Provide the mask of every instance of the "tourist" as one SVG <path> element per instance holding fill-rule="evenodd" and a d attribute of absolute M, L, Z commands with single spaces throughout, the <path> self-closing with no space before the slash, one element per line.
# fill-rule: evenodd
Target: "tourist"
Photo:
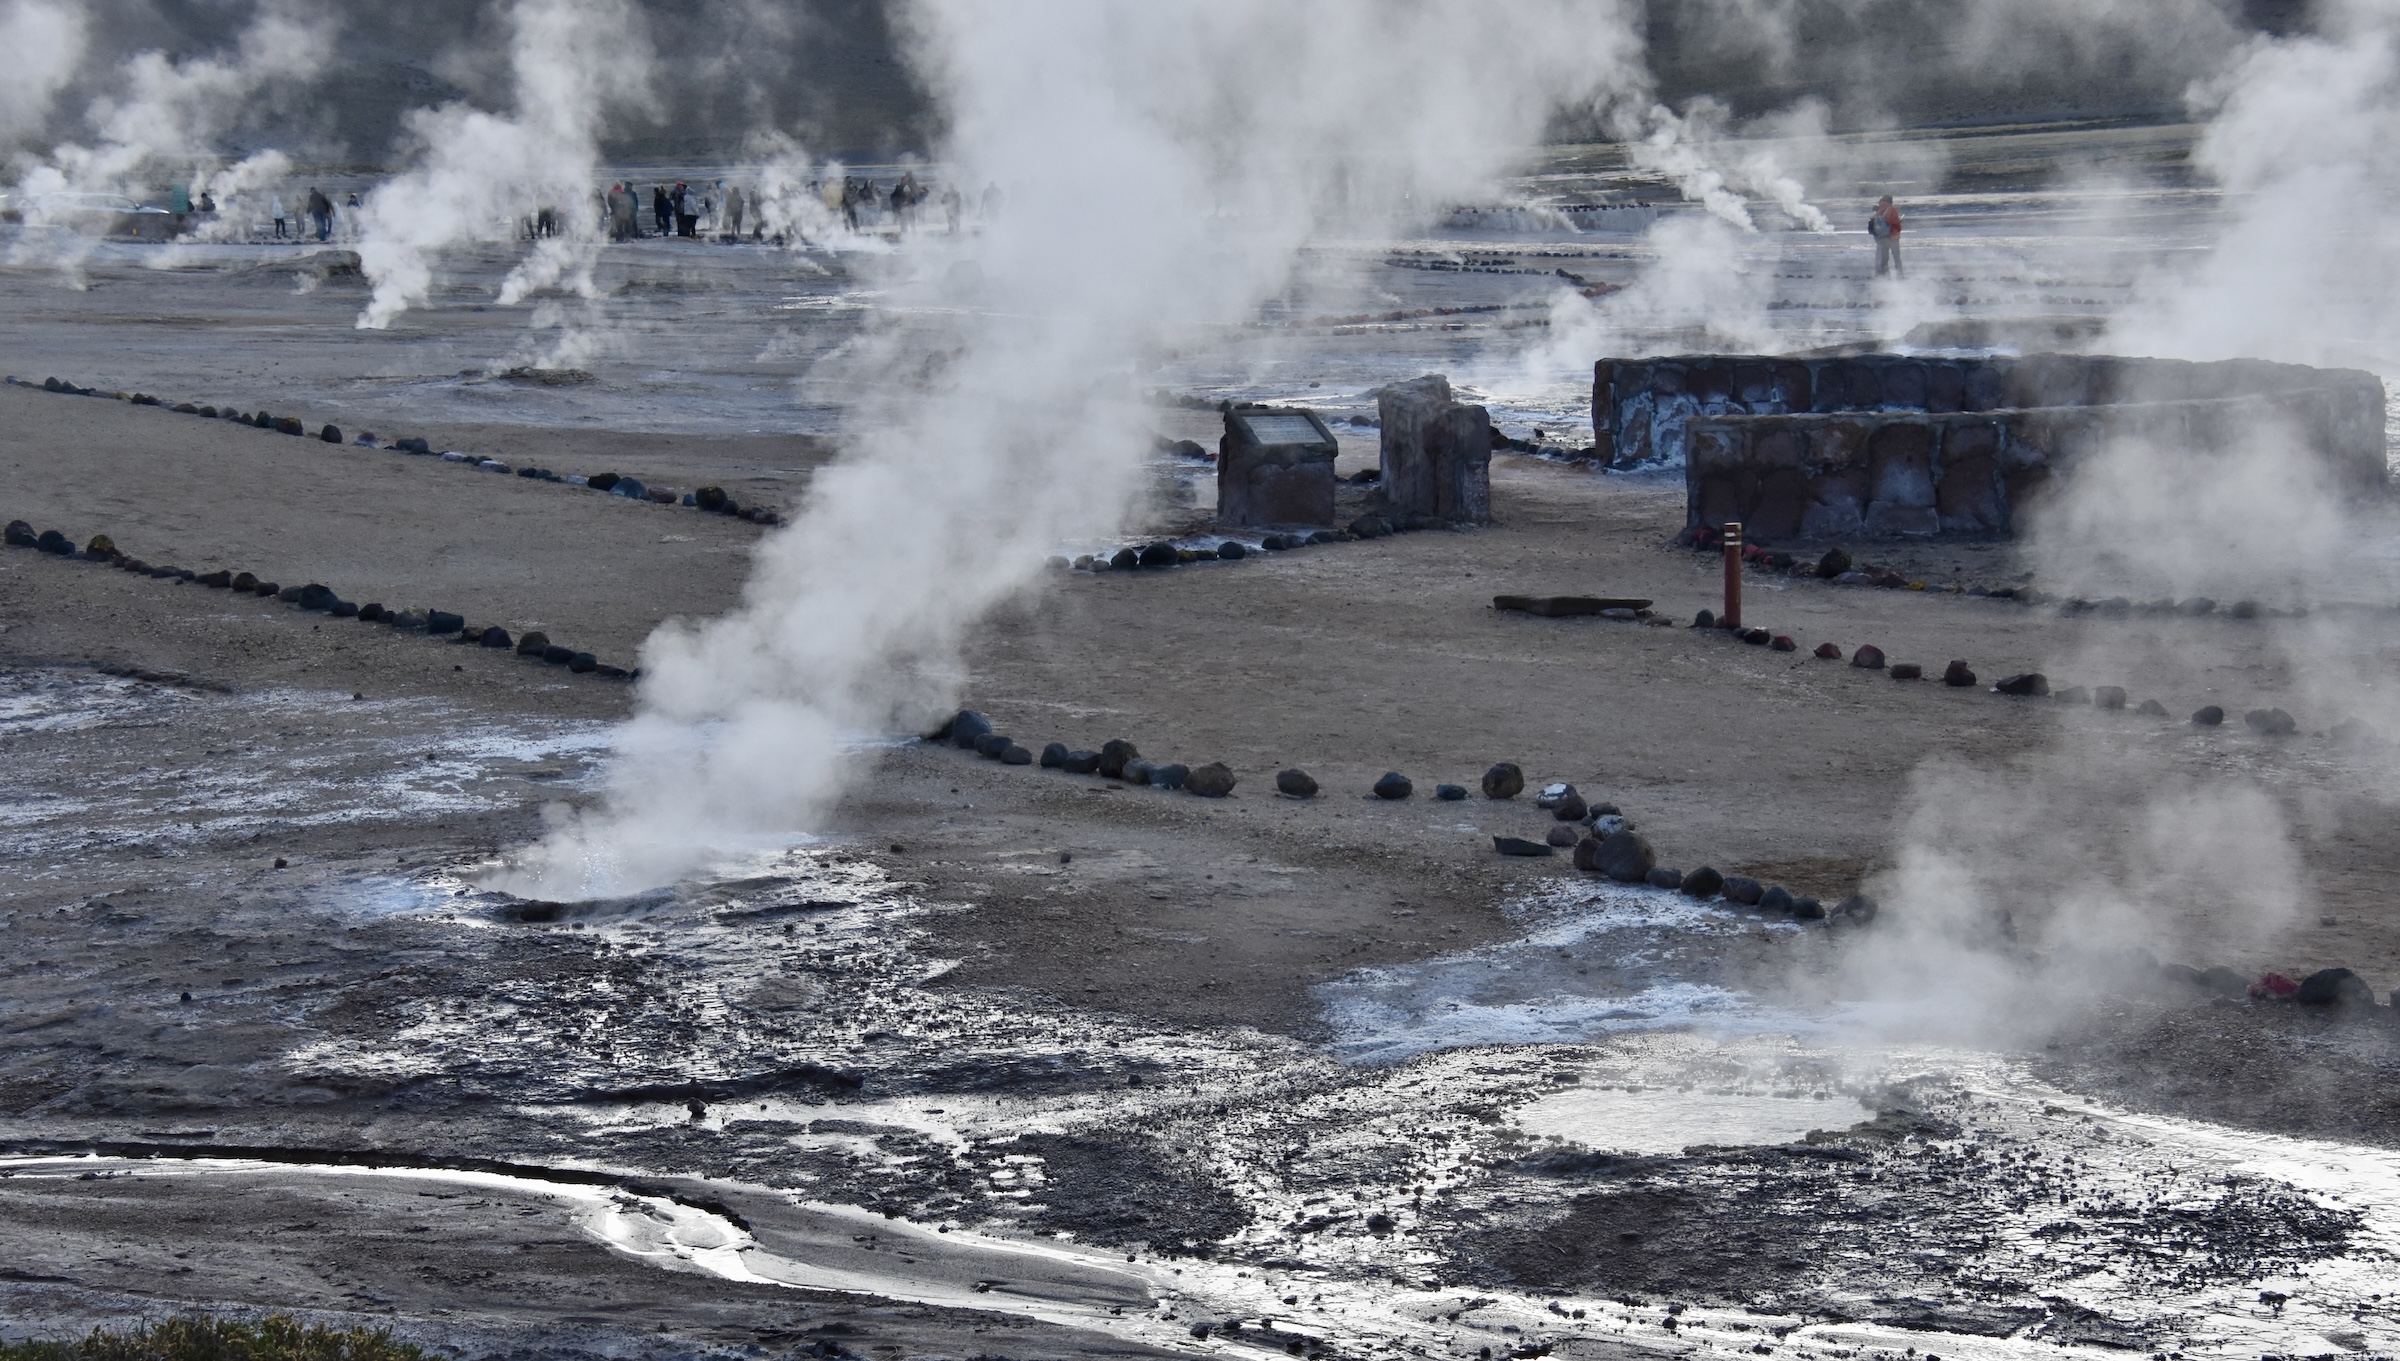
<path fill-rule="evenodd" d="M 652 203 L 652 209 L 655 229 L 657 234 L 663 236 L 672 233 L 672 219 L 673 211 L 666 187 L 662 185 L 654 185 Z"/>
<path fill-rule="evenodd" d="M 677 182 L 670 197 L 676 223 L 676 234 L 684 239 L 696 237 L 696 228 L 701 204 L 684 182 Z"/>
<path fill-rule="evenodd" d="M 312 186 L 307 197 L 307 212 L 314 225 L 316 238 L 321 243 L 330 239 L 334 210 L 331 200 L 316 187 Z"/>
<path fill-rule="evenodd" d="M 1901 217 L 1891 196 L 1885 195 L 1880 199 L 1870 218 L 1869 231 L 1877 246 L 1876 273 L 1878 277 L 1889 275 L 1905 278 L 1898 240 L 1903 227 Z"/>
<path fill-rule="evenodd" d="M 278 191 L 271 197 L 270 212 L 273 224 L 274 239 L 281 241 L 287 238 L 287 208 Z"/>
<path fill-rule="evenodd" d="M 963 198 L 956 185 L 946 185 L 941 196 L 941 201 L 945 214 L 948 234 L 955 235 L 960 229 L 963 207 Z"/>
<path fill-rule="evenodd" d="M 739 185 L 724 188 L 724 235 L 726 239 L 738 241 L 741 236 L 746 207 L 745 197 Z"/>

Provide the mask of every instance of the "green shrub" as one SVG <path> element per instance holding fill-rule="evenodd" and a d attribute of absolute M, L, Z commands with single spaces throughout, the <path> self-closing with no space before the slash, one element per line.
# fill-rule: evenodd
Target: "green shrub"
<path fill-rule="evenodd" d="M 253 1322 L 202 1316 L 145 1324 L 123 1333 L 96 1329 L 79 1342 L 0 1343 L 0 1361 L 424 1361 L 425 1354 L 416 1346 L 394 1340 L 388 1329 L 310 1327 L 287 1315 L 273 1315 Z"/>

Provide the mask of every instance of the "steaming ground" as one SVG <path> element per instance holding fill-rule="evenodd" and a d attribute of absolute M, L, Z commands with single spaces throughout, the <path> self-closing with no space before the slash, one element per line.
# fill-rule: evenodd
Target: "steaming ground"
<path fill-rule="evenodd" d="M 1492 530 L 1402 537 L 1158 573 L 1062 577 L 977 632 L 966 698 L 1016 736 L 1230 763 L 1244 783 L 1220 804 L 901 744 L 878 748 L 827 838 L 553 920 L 472 888 L 463 871 L 540 833 L 544 804 L 587 797 L 628 689 L 497 655 L 22 551 L 0 552 L 0 919 L 0 1133 L 21 1152 L 211 1150 L 226 1159 L 0 1167 L 12 1335 L 196 1304 L 320 1309 L 472 1352 L 1089 1355 L 1192 1350 L 1502 1352 L 2005 1356 L 2131 1348 L 2201 1355 L 2393 1353 L 2400 1061 L 2391 1029 L 2159 990 L 2117 947 L 2254 974 L 2348 964 L 2382 990 L 2400 984 L 2387 747 L 2335 741 L 2330 665 L 2389 670 L 2389 610 L 2268 619 L 2071 616 L 1980 598 L 1761 579 L 1749 612 L 1805 645 L 1792 657 L 1681 629 L 1495 615 L 1491 594 L 1572 590 L 1647 596 L 1678 620 L 1714 600 L 1715 565 L 1664 546 L 1681 521 L 1681 480 L 1498 458 Z M 557 327 L 485 303 L 508 258 L 492 251 L 388 334 L 351 330 L 363 289 L 268 248 L 97 256 L 83 293 L 34 268 L 0 274 L 0 368 L 318 419 L 790 509 L 843 433 L 796 373 L 850 339 L 912 253 L 650 244 L 608 251 L 602 304 L 555 299 Z M 0 388 L 0 513 L 199 569 L 224 566 L 554 635 L 626 664 L 658 622 L 728 609 L 761 529 L 741 522 L 118 404 Z M 1504 758 L 1620 803 L 1671 864 L 1746 872 L 1833 899 L 1889 863 L 1929 759 L 2017 774 L 2099 824 L 2130 818 L 2137 791 L 2253 788 L 2290 827 L 2304 900 L 2290 915 L 2178 878 L 2143 940 L 2065 929 L 2042 1022 L 1996 1027 L 1969 990 L 1877 1017 L 1876 933 L 1798 929 L 1491 855 L 1490 835 L 1541 833 L 1532 807 L 1422 797 Z M 1658 248 L 1634 235 L 1484 225 L 1406 240 L 1324 244 L 1300 294 L 1239 334 L 1197 338 L 1143 384 L 1199 397 L 1309 397 L 1346 416 L 1375 384 L 1438 366 L 1475 376 L 1512 430 L 1584 433 L 1573 368 L 1645 331 L 1569 335 L 1574 364 L 1531 360 L 1572 321 L 1552 269 L 1622 283 Z M 2075 147 L 2173 160 L 2171 136 L 2066 132 L 1990 142 L 1994 187 L 1919 207 L 1919 274 L 1976 264 L 1970 320 L 2086 326 L 2131 278 L 2130 245 L 2199 231 L 2207 203 L 2161 190 L 2131 227 L 2002 180 L 2007 160 Z M 1906 334 L 1908 297 L 1864 291 L 1860 239 L 1770 235 L 1772 284 L 1723 316 L 1812 344 Z M 2059 664 L 2167 707 L 2167 722 L 1912 685 L 1807 658 L 1818 640 L 1997 675 Z M 1913 578 L 1997 586 L 2035 568 L 2011 545 L 1919 545 L 1885 554 Z M 2303 731 L 2284 742 L 2180 721 L 2201 704 L 2288 708 Z M 346 1176 L 328 1165 L 365 1152 L 431 1169 L 491 1159 L 477 1183 Z M 1159 461 L 1147 533 L 1192 527 L 1190 472 Z M 1162 404 L 1159 433 L 1213 440 L 1213 414 Z M 1282 766 L 1308 768 L 1329 792 L 1306 805 L 1270 793 Z M 1391 768 L 1419 783 L 1406 804 L 1362 797 Z M 634 1182 L 588 1195 L 554 1179 L 581 1170 Z"/>

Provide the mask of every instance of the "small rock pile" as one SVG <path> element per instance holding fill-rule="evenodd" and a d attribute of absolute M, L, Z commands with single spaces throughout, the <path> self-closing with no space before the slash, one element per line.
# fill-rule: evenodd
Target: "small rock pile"
<path fill-rule="evenodd" d="M 510 649 L 522 656 L 602 679 L 634 680 L 640 672 L 600 662 L 595 655 L 551 643 L 545 634 L 531 631 L 515 639 L 500 625 L 469 626 L 464 615 L 436 609 L 394 609 L 377 602 L 353 603 L 319 582 L 287 587 L 246 570 L 218 569 L 204 573 L 172 565 L 155 565 L 121 552 L 107 534 L 94 535 L 81 550 L 58 530 L 36 532 L 26 521 L 15 520 L 0 529 L 0 545 L 32 549 L 58 557 L 103 564 L 141 576 L 278 600 L 304 611 L 373 624 L 495 650 Z"/>

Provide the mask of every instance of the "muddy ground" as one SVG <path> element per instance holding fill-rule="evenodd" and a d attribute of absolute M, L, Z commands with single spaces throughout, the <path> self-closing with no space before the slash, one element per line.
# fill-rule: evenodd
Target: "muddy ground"
<path fill-rule="evenodd" d="M 799 869 L 549 922 L 514 922 L 443 872 L 533 837 L 545 802 L 586 796 L 605 722 L 629 712 L 633 688 L 491 652 L 14 548 L 0 553 L 9 862 L 0 875 L 0 1132 L 17 1148 L 236 1146 L 575 1165 L 734 1182 L 931 1221 L 988 1222 L 1167 1256 L 1208 1253 L 1246 1218 L 1187 1152 L 1243 1093 L 1230 1059 L 1159 1057 L 1178 1035 L 1240 1027 L 1260 1053 L 1297 1053 L 1328 1035 L 1321 986 L 1349 974 L 1509 940 L 1504 905 L 1574 876 L 1564 862 L 1497 858 L 1491 835 L 1539 836 L 1550 820 L 1527 800 L 1433 802 L 1501 759 L 1621 805 L 1670 865 L 1746 873 L 1834 901 L 1884 867 L 1928 757 L 2035 770 L 2062 750 L 2115 752 L 2142 783 L 2244 772 L 2291 810 L 2313 910 L 2261 928 L 2247 904 L 2195 893 L 2155 926 L 2160 958 L 2256 973 L 2349 965 L 2381 991 L 2400 983 L 2384 749 L 2336 742 L 2294 657 L 2327 620 L 2078 617 L 1937 588 L 2013 583 L 2023 569 L 2008 545 L 1922 545 L 1881 554 L 1928 592 L 1755 575 L 1746 615 L 1801 644 L 1787 655 L 1680 626 L 1717 599 L 1717 561 L 1676 548 L 1681 482 L 1500 457 L 1490 529 L 1412 534 L 1157 572 L 1056 574 L 981 632 L 965 700 L 1029 746 L 1129 738 L 1155 758 L 1227 762 L 1242 783 L 1215 802 L 901 743 L 870 757 L 828 849 Z M 757 525 L 117 403 L 0 388 L 0 515 L 201 571 L 222 567 L 552 636 L 628 666 L 660 620 L 717 613 L 737 598 Z M 835 1346 L 866 1354 L 1099 1354 L 1132 1341 L 856 1296 L 780 1293 L 618 1261 L 532 1204 L 322 1203 L 317 1189 L 0 1180 L 7 1314 L 65 1323 L 174 1303 L 305 1307 L 389 1319 L 468 1352 L 620 1355 Z M 1655 1294 L 1900 1318 L 1922 1301 L 1941 1327 L 1985 1332 L 2042 1306 L 2034 1287 L 1895 1265 L 1878 1224 L 1929 1223 L 1964 1241 L 2006 1190 L 1898 1115 L 1795 1155 L 1731 1152 L 1653 1163 L 1517 1164 L 1467 1198 L 1413 1209 L 1449 1283 Z M 2145 1108 L 2273 1131 L 2400 1147 L 2391 1027 L 2170 992 L 2133 978 L 2027 1040 L 2055 1082 Z M 575 436 L 581 461 L 795 507 L 825 449 L 797 439 Z M 1895 680 L 1809 655 L 1822 640 L 1993 677 L 2073 659 L 2170 711 L 2166 721 Z M 2229 1278 L 2341 1243 L 2344 1223 L 2261 1194 L 2227 1200 L 2204 1247 Z M 1186 1080 L 1211 1109 L 1131 1115 L 1114 1131 L 1005 1129 L 1007 1102 L 1139 1098 Z M 1722 940 L 1727 975 L 1760 980 L 1844 949 L 1841 936 L 1750 922 Z M 1647 596 L 1675 627 L 1497 613 L 1495 593 Z M 1000 1102 L 967 1152 L 912 1146 L 897 1104 Z M 889 884 L 930 903 L 908 960 L 846 916 Z M 1896 1166 L 1923 1183 L 1827 1238 L 1838 1189 Z M 2302 732 L 2282 741 L 2182 721 L 2202 704 L 2290 709 Z M 1006 1208 L 1006 1154 L 1038 1145 L 1048 1181 L 1035 1208 Z M 1340 1184 L 1405 1203 L 1421 1146 L 1397 1140 L 1391 1169 Z M 1305 803 L 1272 792 L 1280 768 L 1308 769 L 1326 792 Z M 1418 783 L 1404 803 L 1365 795 L 1387 769 Z M 1896 1284 L 1862 1305 L 1840 1262 Z M 1277 1145 L 1301 1157 L 1325 1129 L 1292 1120 Z M 2388 651 L 2389 615 L 2345 625 Z M 1170 435 L 1206 419 L 1162 412 Z"/>

